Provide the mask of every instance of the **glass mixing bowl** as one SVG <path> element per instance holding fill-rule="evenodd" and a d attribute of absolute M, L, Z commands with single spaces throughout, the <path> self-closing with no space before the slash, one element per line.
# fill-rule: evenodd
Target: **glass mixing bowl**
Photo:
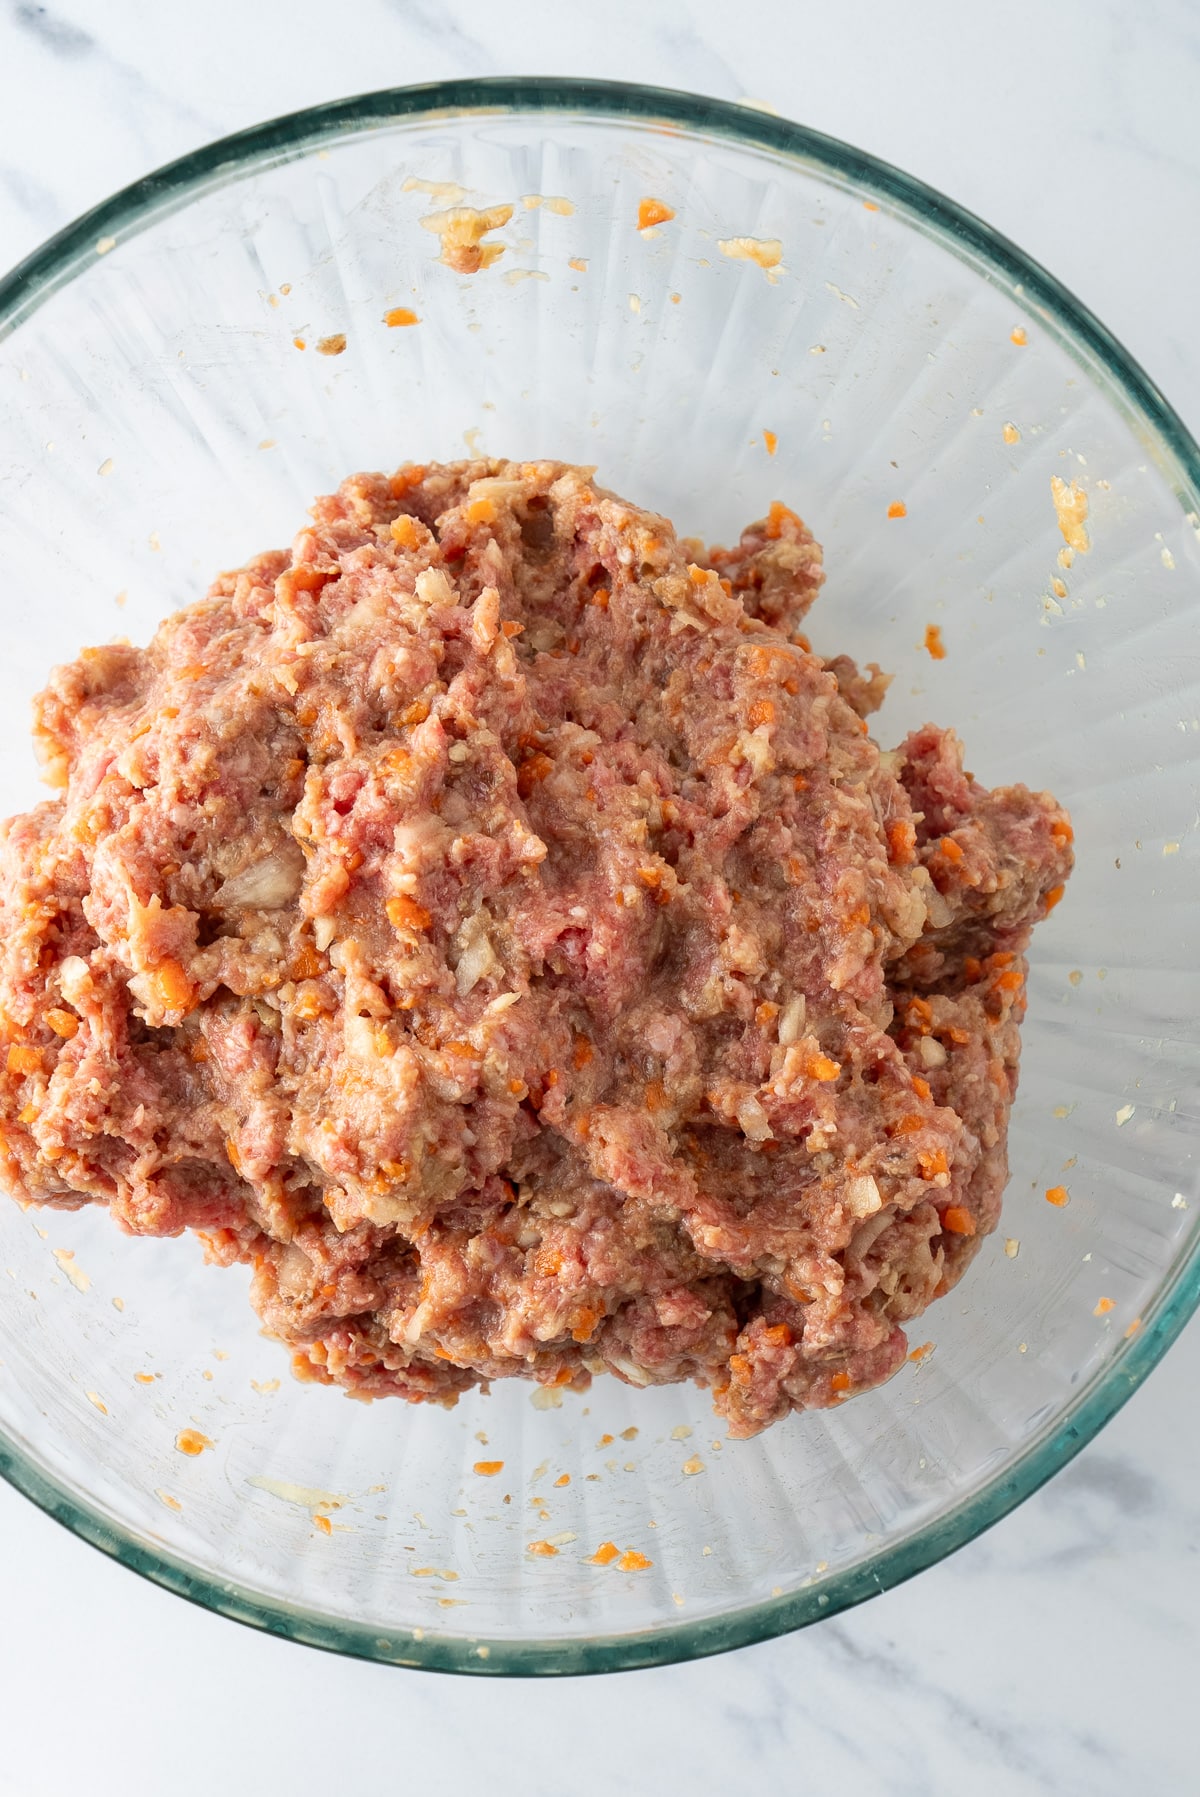
<path fill-rule="evenodd" d="M 800 510 L 825 546 L 829 580 L 810 623 L 817 648 L 877 659 L 897 676 L 875 733 L 889 745 L 927 717 L 959 728 L 978 776 L 1051 787 L 1073 812 L 1080 859 L 1065 902 L 1036 935 L 1006 1216 L 961 1285 L 914 1329 L 937 1345 L 878 1391 L 743 1442 L 723 1442 L 703 1392 L 602 1383 L 553 1407 L 516 1381 L 443 1413 L 293 1384 L 283 1351 L 259 1336 L 240 1275 L 206 1268 L 194 1243 L 124 1240 L 101 1213 L 43 1214 L 0 1201 L 0 1471 L 76 1533 L 177 1593 L 296 1640 L 399 1664 L 488 1673 L 575 1672 L 663 1662 L 742 1644 L 828 1616 L 925 1567 L 996 1520 L 1064 1463 L 1120 1405 L 1176 1335 L 1200 1295 L 1198 1143 L 1200 594 L 1196 443 L 1122 349 L 1055 281 L 974 218 L 887 165 L 779 119 L 690 96 L 615 85 L 504 79 L 386 92 L 319 108 L 218 143 L 133 186 L 58 236 L 0 285 L 0 528 L 5 576 L 0 783 L 6 813 L 40 797 L 27 734 L 28 700 L 53 662 L 120 632 L 143 641 L 162 614 L 199 596 L 213 572 L 291 538 L 310 499 L 353 470 L 481 452 L 597 463 L 602 481 L 711 540 L 724 540 L 779 496 Z M 490 236 L 504 254 L 473 276 L 444 266 L 428 218 L 459 200 L 513 210 Z M 1055 478 L 1087 495 L 1089 550 L 1068 557 L 1054 501 Z M 590 1561 L 605 1540 L 652 1563 L 633 1573 Z M 639 233 L 643 198 L 673 208 L 671 220 Z M 174 1445 L 185 1427 L 215 1444 L 193 1459 Z M 929 623 L 943 630 L 944 661 L 921 647 Z"/>

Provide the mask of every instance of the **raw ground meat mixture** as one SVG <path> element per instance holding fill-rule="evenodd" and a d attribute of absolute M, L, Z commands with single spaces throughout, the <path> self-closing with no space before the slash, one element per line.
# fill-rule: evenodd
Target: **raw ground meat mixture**
<path fill-rule="evenodd" d="M 813 654 L 798 628 L 822 581 L 820 548 L 794 513 L 778 503 L 731 548 L 708 552 L 564 464 L 481 461 L 356 476 L 319 502 L 290 550 L 261 556 L 164 624 L 148 649 L 110 644 L 56 671 L 36 705 L 36 738 L 56 797 L 4 826 L 0 865 L 0 1169 L 16 1197 L 68 1209 L 98 1201 L 133 1234 L 199 1233 L 213 1261 L 252 1263 L 255 1308 L 303 1377 L 439 1403 L 501 1376 L 581 1388 L 603 1371 L 639 1386 L 690 1379 L 710 1388 L 735 1437 L 879 1384 L 904 1360 L 906 1324 L 957 1281 L 1000 1213 L 1031 926 L 1056 902 L 1071 864 L 1071 826 L 1053 799 L 1018 786 L 986 791 L 964 770 L 956 737 L 929 725 L 883 753 L 866 730 L 887 679 Z"/>

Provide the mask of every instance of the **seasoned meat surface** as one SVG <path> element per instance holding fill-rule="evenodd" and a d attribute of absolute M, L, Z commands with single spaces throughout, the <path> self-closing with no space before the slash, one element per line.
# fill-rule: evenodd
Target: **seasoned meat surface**
<path fill-rule="evenodd" d="M 796 630 L 822 583 L 820 550 L 796 515 L 778 503 L 730 549 L 701 550 L 572 466 L 480 461 L 356 476 L 319 502 L 289 551 L 261 556 L 165 623 L 147 649 L 109 645 L 57 670 L 36 705 L 36 739 L 57 797 L 3 827 L 0 868 L 0 1172 L 18 1198 L 68 1208 L 99 1201 L 133 1234 L 199 1233 L 214 1261 L 252 1263 L 256 1309 L 302 1374 L 368 1394 L 439 1400 L 505 1375 L 580 1387 L 605 1370 L 637 1385 L 692 1379 L 708 1387 L 735 1436 L 878 1384 L 904 1359 L 905 1325 L 953 1284 L 1000 1213 L 1029 936 L 1070 872 L 1070 824 L 1052 799 L 1019 786 L 985 791 L 964 770 L 956 737 L 930 725 L 882 753 L 863 719 L 881 703 L 886 677 L 813 654 Z"/>

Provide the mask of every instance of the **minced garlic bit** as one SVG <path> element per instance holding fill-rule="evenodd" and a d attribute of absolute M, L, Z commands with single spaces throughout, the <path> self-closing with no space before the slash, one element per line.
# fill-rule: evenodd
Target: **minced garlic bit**
<path fill-rule="evenodd" d="M 1004 1245 L 1004 1250 L 1007 1257 L 1011 1259 L 1015 1259 L 1019 1253 L 1020 1243 L 1018 1238 L 1006 1238 Z"/>
<path fill-rule="evenodd" d="M 1129 1103 L 1117 1110 L 1115 1117 L 1116 1125 L 1120 1128 L 1131 1119 L 1135 1112 L 1135 1107 L 1133 1103 Z"/>
<path fill-rule="evenodd" d="M 718 240 L 718 250 L 729 259 L 750 261 L 765 271 L 769 280 L 777 281 L 782 259 L 782 241 L 777 239 L 757 239 L 746 235 Z"/>

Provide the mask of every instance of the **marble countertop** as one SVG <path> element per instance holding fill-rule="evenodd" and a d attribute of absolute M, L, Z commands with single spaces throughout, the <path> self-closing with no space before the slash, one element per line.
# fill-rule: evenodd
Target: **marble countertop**
<path fill-rule="evenodd" d="M 607 1679 L 519 1685 L 406 1674 L 335 1659 L 239 1629 L 130 1577 L 0 1485 L 0 1797 L 124 1797 L 133 1790 L 189 1797 L 415 1786 L 427 1797 L 485 1788 L 491 1797 L 597 1797 L 614 1789 L 829 1789 L 857 1796 L 1182 1793 L 1195 1778 L 1184 1686 L 1200 1632 L 1200 1437 L 1192 1422 L 1200 1368 L 1200 1324 L 1195 1323 L 1111 1426 L 1054 1482 L 981 1540 L 904 1587 L 808 1632 L 711 1661 Z M 1088 302 L 1200 432 L 1200 361 L 1194 298 L 1200 279 L 1200 145 L 1195 128 L 1200 16 L 1188 0 L 1144 0 L 1135 26 L 1118 0 L 1017 0 L 987 9 L 923 0 L 914 8 L 867 0 L 853 10 L 805 0 L 609 0 L 602 32 L 582 8 L 539 0 L 363 0 L 334 11 L 314 0 L 55 0 L 48 5 L 2 0 L 0 33 L 6 104 L 0 119 L 0 264 L 8 266 L 69 218 L 141 173 L 219 134 L 341 93 L 462 74 L 549 72 L 636 79 L 760 102 L 882 155 L 953 195 L 1018 241 Z"/>

